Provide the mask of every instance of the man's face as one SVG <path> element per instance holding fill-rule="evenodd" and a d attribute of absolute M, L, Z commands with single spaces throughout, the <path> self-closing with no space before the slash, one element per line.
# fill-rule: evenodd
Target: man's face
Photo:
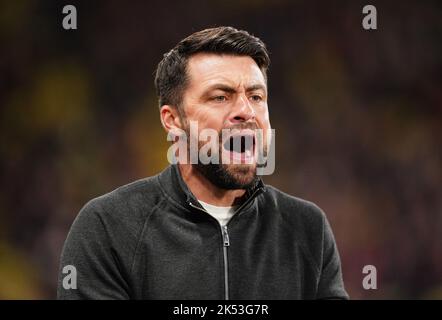
<path fill-rule="evenodd" d="M 256 144 L 255 129 L 263 129 L 263 137 L 267 137 L 270 128 L 267 100 L 267 85 L 263 74 L 253 59 L 247 56 L 224 55 L 205 53 L 200 53 L 191 57 L 188 62 L 187 71 L 189 78 L 189 84 L 183 95 L 183 106 L 187 125 L 192 121 L 197 121 L 199 131 L 210 128 L 216 130 L 219 135 L 219 152 L 221 164 L 196 165 L 197 169 L 214 184 L 223 189 L 243 189 L 252 185 L 256 179 L 256 170 L 257 166 L 255 150 Z M 222 129 L 240 129 L 232 135 L 222 135 Z M 248 137 L 242 140 L 242 146 L 239 150 L 231 147 L 237 145 L 237 140 L 242 137 Z M 267 150 L 267 139 L 264 138 L 264 150 Z M 199 141 L 199 148 L 206 143 Z M 187 126 L 186 131 L 190 133 Z"/>

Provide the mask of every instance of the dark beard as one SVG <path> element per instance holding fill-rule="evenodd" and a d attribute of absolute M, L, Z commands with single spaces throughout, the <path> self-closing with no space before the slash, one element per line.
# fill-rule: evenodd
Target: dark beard
<path fill-rule="evenodd" d="M 219 188 L 227 190 L 248 189 L 256 185 L 256 184 L 259 179 L 256 173 L 256 169 L 260 165 L 256 165 L 252 174 L 250 174 L 250 166 L 245 164 L 230 165 L 219 163 L 220 164 L 213 163 L 205 164 L 201 163 L 198 156 L 198 163 L 191 165 L 198 171 L 208 180 L 214 185 Z M 188 137 L 190 137 L 190 127 L 186 118 L 183 118 L 184 128 Z M 222 149 L 223 147 L 221 134 L 219 132 L 219 146 L 218 154 L 221 159 Z M 253 125 L 243 125 L 235 126 L 236 129 L 246 128 L 257 129 L 257 124 Z M 198 149 L 199 151 L 204 144 L 204 142 L 198 141 Z M 188 154 L 190 154 L 190 148 L 188 143 L 187 147 Z M 234 170 L 234 173 L 230 172 Z M 211 152 L 209 152 L 210 157 Z"/>
<path fill-rule="evenodd" d="M 200 173 L 214 185 L 219 188 L 229 190 L 244 189 L 248 189 L 254 186 L 257 182 L 258 178 L 256 174 L 256 168 L 252 177 L 248 179 L 241 179 L 230 173 L 226 165 L 209 163 L 210 164 L 204 164 L 200 163 L 193 165 Z M 243 176 L 247 174 L 250 169 L 246 166 L 241 167 L 237 167 L 240 172 Z"/>

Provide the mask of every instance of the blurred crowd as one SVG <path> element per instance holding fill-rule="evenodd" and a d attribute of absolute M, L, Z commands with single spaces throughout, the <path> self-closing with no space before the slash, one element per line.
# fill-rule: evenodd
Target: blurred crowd
<path fill-rule="evenodd" d="M 371 2 L 378 11 L 378 30 L 366 31 L 361 27 L 363 1 L 340 2 L 236 0 L 196 1 L 71 1 L 78 11 L 78 30 L 63 30 L 63 1 L 34 2 L 29 1 L 2 1 L 0 10 L 0 299 L 51 299 L 55 297 L 59 256 L 70 225 L 81 207 L 90 199 L 136 179 L 156 174 L 168 165 L 166 155 L 168 144 L 159 120 L 158 104 L 153 84 L 153 73 L 163 54 L 189 33 L 212 26 L 231 25 L 260 37 L 268 46 L 272 60 L 269 72 L 269 107 L 272 125 L 276 132 L 276 172 L 264 180 L 290 194 L 313 201 L 325 211 L 332 226 L 341 256 L 346 287 L 352 299 L 442 299 L 442 89 L 442 38 L 441 5 L 436 1 L 407 1 Z M 363 290 L 364 265 L 373 265 L 377 268 L 378 290 Z"/>

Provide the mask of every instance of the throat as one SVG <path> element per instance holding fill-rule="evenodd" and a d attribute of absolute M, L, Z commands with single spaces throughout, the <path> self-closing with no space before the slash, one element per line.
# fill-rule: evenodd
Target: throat
<path fill-rule="evenodd" d="M 203 201 L 210 204 L 222 207 L 235 206 L 239 204 L 245 194 L 246 190 L 242 189 L 223 189 L 218 187 L 212 183 L 200 172 L 191 164 L 179 164 L 178 166 L 183 180 L 192 194 L 194 195 L 196 199 Z"/>

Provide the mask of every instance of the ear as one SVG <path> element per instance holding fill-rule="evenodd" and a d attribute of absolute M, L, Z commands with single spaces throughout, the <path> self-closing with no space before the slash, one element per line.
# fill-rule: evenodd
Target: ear
<path fill-rule="evenodd" d="M 167 133 L 171 132 L 173 133 L 177 133 L 181 132 L 184 128 L 181 118 L 177 109 L 177 107 L 169 105 L 163 105 L 160 110 L 160 117 L 162 125 L 163 126 Z"/>

